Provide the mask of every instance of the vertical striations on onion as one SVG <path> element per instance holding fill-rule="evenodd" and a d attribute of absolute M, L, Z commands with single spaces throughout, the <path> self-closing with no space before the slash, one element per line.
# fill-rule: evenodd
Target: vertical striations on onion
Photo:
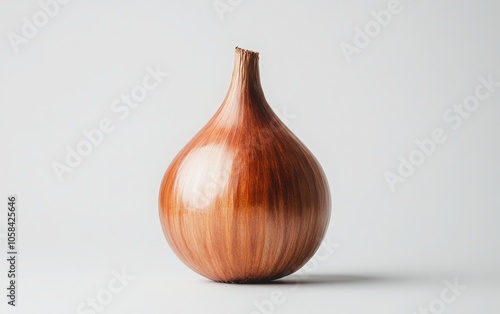
<path fill-rule="evenodd" d="M 203 129 L 179 152 L 165 173 L 160 189 L 159 200 L 160 219 L 167 241 L 181 260 L 196 272 L 215 281 L 240 283 L 269 281 L 291 274 L 304 265 L 313 255 L 318 248 L 325 234 L 330 219 L 330 193 L 325 175 L 319 163 L 308 149 L 279 119 L 268 104 L 261 87 L 257 52 L 236 48 L 236 56 L 231 83 L 226 98 L 216 113 Z"/>

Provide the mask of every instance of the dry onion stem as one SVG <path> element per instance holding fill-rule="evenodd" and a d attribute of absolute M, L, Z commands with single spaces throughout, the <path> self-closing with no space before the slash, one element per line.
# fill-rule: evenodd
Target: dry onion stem
<path fill-rule="evenodd" d="M 226 282 L 260 282 L 272 280 L 291 274 L 301 267 L 313 256 L 324 236 L 330 218 L 330 197 L 327 180 L 319 163 L 301 141 L 280 121 L 266 101 L 260 83 L 258 53 L 236 47 L 236 58 L 230 88 L 224 101 L 212 119 L 177 155 L 164 175 L 159 197 L 160 219 L 168 242 L 180 259 L 196 272 L 215 281 Z"/>

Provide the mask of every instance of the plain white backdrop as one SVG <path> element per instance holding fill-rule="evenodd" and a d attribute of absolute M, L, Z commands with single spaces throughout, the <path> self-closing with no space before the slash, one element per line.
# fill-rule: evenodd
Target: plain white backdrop
<path fill-rule="evenodd" d="M 3 292 L 0 301 L 9 313 L 121 313 L 419 313 L 419 307 L 432 313 L 497 313 L 500 308 L 500 253 L 499 246 L 500 196 L 500 86 L 479 89 L 490 94 L 476 104 L 474 99 L 481 77 L 500 83 L 499 1 L 403 0 L 396 6 L 392 1 L 238 1 L 234 0 L 148 1 L 69 1 L 42 9 L 38 1 L 1 1 L 0 7 L 0 89 L 1 189 L 5 201 L 0 216 L 0 244 L 5 255 L 7 194 L 14 193 L 19 196 L 19 268 L 18 307 L 7 307 Z M 331 224 L 327 236 L 336 248 L 314 260 L 307 269 L 276 284 L 244 286 L 212 283 L 192 272 L 178 260 L 165 241 L 158 218 L 157 199 L 161 177 L 175 155 L 214 114 L 227 92 L 232 71 L 235 45 L 260 52 L 261 79 L 268 102 L 321 162 L 330 182 L 333 203 Z M 83 160 L 58 180 L 52 163 L 65 163 L 67 145 L 75 150 L 87 131 L 97 128 L 102 118 L 112 124 L 111 129 Z M 144 78 L 156 70 L 166 72 L 126 116 L 122 94 L 140 93 Z M 442 129 L 447 139 L 426 155 L 418 153 L 415 141 L 429 138 L 436 127 Z M 407 161 L 412 153 L 414 158 L 425 156 L 422 164 L 400 176 L 400 156 Z M 392 190 L 386 180 L 388 171 L 401 177 Z M 445 280 L 467 286 L 453 294 Z M 6 262 L 2 257 L 1 286 L 6 286 Z M 470 110 L 458 113 L 465 99 Z M 380 17 L 380 9 L 397 13 Z"/>

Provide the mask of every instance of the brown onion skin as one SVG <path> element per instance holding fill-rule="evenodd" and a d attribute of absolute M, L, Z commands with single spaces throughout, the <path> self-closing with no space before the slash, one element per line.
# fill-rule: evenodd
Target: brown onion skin
<path fill-rule="evenodd" d="M 181 260 L 199 274 L 218 282 L 248 283 L 269 281 L 291 274 L 303 266 L 316 252 L 325 234 L 330 218 L 330 194 L 326 177 L 318 161 L 299 139 L 280 121 L 266 101 L 261 87 L 258 63 L 259 53 L 236 48 L 236 58 L 231 84 L 224 102 L 210 121 L 177 155 L 165 173 L 160 189 L 159 200 L 160 219 L 167 241 Z"/>

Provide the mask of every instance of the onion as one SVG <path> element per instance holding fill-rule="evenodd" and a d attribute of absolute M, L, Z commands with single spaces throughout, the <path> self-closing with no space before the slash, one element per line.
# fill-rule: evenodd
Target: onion
<path fill-rule="evenodd" d="M 159 193 L 159 208 L 161 224 L 168 243 L 181 260 L 199 274 L 218 282 L 248 283 L 269 281 L 291 274 L 303 266 L 316 252 L 325 234 L 330 219 L 330 194 L 326 177 L 319 163 L 308 149 L 279 119 L 268 104 L 261 88 L 257 52 L 236 48 L 236 56 L 232 79 L 226 98 L 214 116 L 178 154 L 165 173 Z"/>

